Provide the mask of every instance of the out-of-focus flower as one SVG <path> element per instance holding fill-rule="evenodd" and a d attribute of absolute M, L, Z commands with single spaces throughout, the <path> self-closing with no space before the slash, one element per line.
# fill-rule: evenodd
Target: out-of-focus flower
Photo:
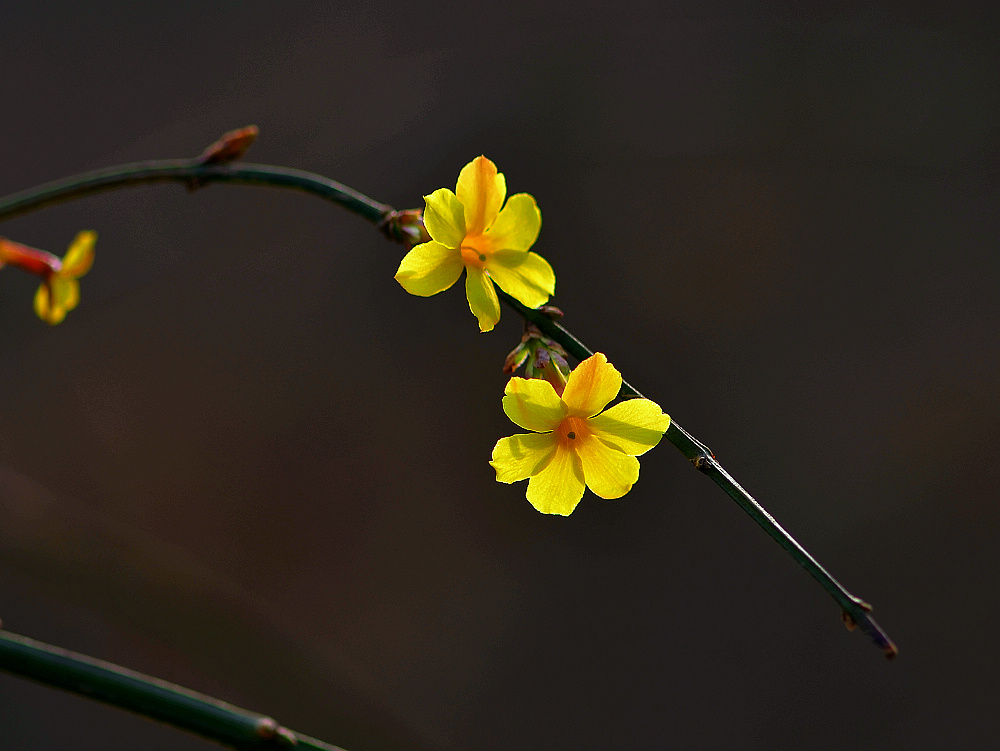
<path fill-rule="evenodd" d="M 481 332 L 492 330 L 500 317 L 500 306 L 493 283 L 528 307 L 537 308 L 546 302 L 555 290 L 555 275 L 547 260 L 529 250 L 537 238 L 541 224 L 540 212 L 533 196 L 523 193 L 511 196 L 504 205 L 506 188 L 504 176 L 489 159 L 479 156 L 461 170 L 455 192 L 442 187 L 425 197 L 424 224 L 432 239 L 413 248 L 402 260 L 395 277 L 404 289 L 414 295 L 431 296 L 451 287 L 459 278 L 464 267 L 466 274 L 466 290 L 470 308 L 478 320 Z"/>
<path fill-rule="evenodd" d="M 79 301 L 79 284 L 77 279 L 87 273 L 93 264 L 95 253 L 96 231 L 82 231 L 74 238 L 62 260 L 48 252 L 29 247 L 4 238 L 0 238 L 0 266 L 7 265 L 16 266 L 41 277 L 42 281 L 34 297 L 34 309 L 39 317 L 51 325 L 59 324 L 69 311 L 75 308 Z"/>
<path fill-rule="evenodd" d="M 535 432 L 501 439 L 494 448 L 491 462 L 499 482 L 511 483 L 530 478 L 526 494 L 528 500 L 541 513 L 570 515 L 588 487 L 599 497 L 610 499 L 624 496 L 638 479 L 639 463 L 635 457 L 657 445 L 671 421 L 656 403 L 646 399 L 630 399 L 601 412 L 617 396 L 622 382 L 621 375 L 600 352 L 581 362 L 571 373 L 561 398 L 547 380 L 512 378 L 508 383 L 503 400 L 503 410 L 516 425 Z"/>

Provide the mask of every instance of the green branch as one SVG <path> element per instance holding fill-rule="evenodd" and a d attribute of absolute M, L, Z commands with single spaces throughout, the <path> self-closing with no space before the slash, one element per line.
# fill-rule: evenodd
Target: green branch
<path fill-rule="evenodd" d="M 201 734 L 237 748 L 276 748 L 293 736 L 270 719 L 115 666 L 9 634 L 0 634 L 0 668 L 34 680 L 89 696 Z M 412 213 L 408 216 L 334 181 L 310 172 L 266 165 L 212 162 L 204 156 L 195 159 L 140 162 L 86 173 L 53 182 L 0 199 L 0 221 L 55 203 L 107 190 L 153 182 L 178 181 L 192 190 L 216 182 L 290 188 L 305 191 L 336 203 L 375 224 L 388 238 L 404 242 L 413 240 Z M 720 486 L 741 508 L 818 581 L 840 606 L 845 624 L 851 629 L 858 626 L 891 660 L 897 653 L 896 647 L 870 615 L 871 606 L 845 589 L 752 497 L 728 473 L 703 444 L 672 420 L 665 437 L 698 469 Z M 501 300 L 561 345 L 577 360 L 587 359 L 593 352 L 561 325 L 538 310 L 528 308 L 498 289 Z M 331 750 L 337 748 L 311 739 L 298 737 L 299 747 Z M 623 382 L 624 395 L 641 396 L 637 389 Z"/>
<path fill-rule="evenodd" d="M 216 182 L 297 189 L 311 193 L 334 202 L 372 222 L 379 223 L 391 211 L 391 207 L 377 202 L 346 186 L 317 174 L 290 168 L 245 163 L 227 164 L 206 163 L 201 159 L 186 159 L 137 162 L 80 174 L 51 182 L 0 199 L 0 221 L 50 205 L 104 191 L 155 182 L 180 182 L 192 190 Z"/>
<path fill-rule="evenodd" d="M 298 748 L 320 751 L 345 751 L 340 748 L 293 732 L 281 726 L 269 717 L 253 713 L 175 685 L 99 660 L 4 631 L 0 631 L 0 669 L 43 684 L 92 698 L 199 735 L 240 751 Z"/>

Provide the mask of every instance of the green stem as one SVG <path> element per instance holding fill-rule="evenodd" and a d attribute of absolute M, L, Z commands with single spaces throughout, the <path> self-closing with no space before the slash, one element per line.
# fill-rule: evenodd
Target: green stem
<path fill-rule="evenodd" d="M 318 751 L 344 751 L 338 747 L 295 733 L 281 726 L 272 719 L 148 676 L 121 667 L 8 632 L 0 631 L 0 669 L 41 683 L 95 699 L 186 730 L 235 749 L 245 750 L 280 749 L 293 747 Z"/>
<path fill-rule="evenodd" d="M 0 199 L 0 221 L 53 204 L 108 190 L 154 182 L 181 182 L 192 190 L 215 182 L 290 188 L 306 191 L 332 201 L 375 223 L 380 222 L 392 208 L 377 202 L 346 186 L 317 174 L 290 168 L 245 163 L 225 164 L 204 164 L 198 159 L 137 162 L 84 173 L 44 184 Z"/>

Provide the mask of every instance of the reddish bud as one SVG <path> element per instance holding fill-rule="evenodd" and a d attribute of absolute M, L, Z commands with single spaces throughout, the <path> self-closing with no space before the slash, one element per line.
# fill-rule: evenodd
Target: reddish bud
<path fill-rule="evenodd" d="M 227 132 L 203 151 L 197 160 L 202 164 L 227 164 L 241 159 L 246 153 L 259 133 L 258 127 L 254 125 Z"/>

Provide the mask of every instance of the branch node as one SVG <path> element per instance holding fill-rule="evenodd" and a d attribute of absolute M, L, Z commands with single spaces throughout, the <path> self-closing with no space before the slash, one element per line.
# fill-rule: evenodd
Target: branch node
<path fill-rule="evenodd" d="M 712 457 L 706 454 L 699 454 L 699 455 L 690 459 L 694 467 L 698 470 L 706 474 L 712 466 L 713 462 Z"/>
<path fill-rule="evenodd" d="M 430 237 L 423 224 L 423 209 L 397 210 L 388 208 L 383 213 L 376 226 L 389 240 L 402 244 L 409 249 L 419 244 L 430 241 Z"/>
<path fill-rule="evenodd" d="M 259 721 L 256 727 L 255 731 L 259 738 L 268 742 L 268 746 L 272 746 L 276 748 L 281 748 L 294 747 L 298 746 L 298 740 L 295 734 L 288 729 L 280 725 L 270 717 L 263 717 Z"/>

